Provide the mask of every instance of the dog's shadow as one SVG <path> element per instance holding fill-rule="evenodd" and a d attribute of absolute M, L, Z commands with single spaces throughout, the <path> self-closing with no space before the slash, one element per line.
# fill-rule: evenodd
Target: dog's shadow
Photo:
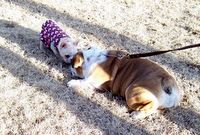
<path fill-rule="evenodd" d="M 181 129 L 186 129 L 192 131 L 194 133 L 200 133 L 200 114 L 194 111 L 192 111 L 192 109 L 185 108 L 181 106 L 176 106 L 178 107 L 171 108 L 161 109 L 163 110 L 158 110 L 160 113 L 162 115 L 167 119 L 177 124 L 180 128 Z M 125 105 L 127 107 L 126 103 L 125 98 L 117 95 L 111 95 L 113 94 L 109 91 L 94 90 L 96 91 L 96 92 L 104 95 L 107 99 L 111 101 L 115 100 L 118 105 Z M 128 110 L 127 113 L 129 113 Z"/>
<path fill-rule="evenodd" d="M 164 114 L 163 112 L 164 117 L 165 117 L 171 121 L 177 124 L 180 128 L 181 129 L 186 129 L 192 131 L 194 133 L 198 133 L 196 134 L 200 133 L 200 114 L 191 110 L 191 109 L 180 107 L 182 106 L 179 106 L 173 109 L 167 109 L 167 110 Z"/>
<path fill-rule="evenodd" d="M 160 110 L 157 110 L 161 113 L 159 114 L 162 115 L 167 119 L 177 124 L 180 128 L 181 129 L 186 129 L 194 133 L 194 134 L 198 133 L 196 134 L 200 133 L 200 114 L 196 112 L 191 109 L 185 108 L 181 106 L 179 106 L 172 108 L 168 108 Z M 96 91 L 97 93 L 102 94 L 109 100 L 112 101 L 114 100 L 117 104 L 121 106 L 123 105 L 127 107 L 125 100 L 126 99 L 120 96 L 114 95 L 113 95 L 108 91 L 104 92 L 98 91 Z M 126 113 L 131 113 L 129 112 L 128 112 L 128 108 Z"/>

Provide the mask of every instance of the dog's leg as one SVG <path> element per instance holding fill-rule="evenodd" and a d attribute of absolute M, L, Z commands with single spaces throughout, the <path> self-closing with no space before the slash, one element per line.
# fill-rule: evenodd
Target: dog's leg
<path fill-rule="evenodd" d="M 96 88 L 92 85 L 90 83 L 87 79 L 82 79 L 76 80 L 72 79 L 74 80 L 70 80 L 67 84 L 68 87 L 75 88 L 76 89 L 77 88 L 90 89 L 94 89 Z"/>
<path fill-rule="evenodd" d="M 129 111 L 133 117 L 138 118 L 144 118 L 149 115 L 155 112 L 156 112 L 157 109 L 159 105 L 158 103 L 158 99 L 148 90 L 142 87 L 135 87 L 133 88 L 128 88 L 125 93 L 125 96 Z M 132 111 L 134 112 L 131 112 Z"/>
<path fill-rule="evenodd" d="M 60 58 L 60 55 L 57 48 L 55 46 L 53 42 L 50 44 L 50 47 L 53 52 L 56 56 L 58 58 Z"/>

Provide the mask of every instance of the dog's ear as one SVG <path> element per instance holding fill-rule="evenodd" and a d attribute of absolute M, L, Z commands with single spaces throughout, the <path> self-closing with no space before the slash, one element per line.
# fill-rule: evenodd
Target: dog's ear
<path fill-rule="evenodd" d="M 84 61 L 83 53 L 82 52 L 78 52 L 77 55 L 76 53 L 71 62 L 73 68 L 76 68 L 81 67 Z"/>

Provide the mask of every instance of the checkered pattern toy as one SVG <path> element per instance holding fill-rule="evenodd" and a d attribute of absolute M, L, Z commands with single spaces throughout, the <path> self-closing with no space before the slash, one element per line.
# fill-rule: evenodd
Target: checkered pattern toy
<path fill-rule="evenodd" d="M 51 48 L 49 47 L 53 44 L 57 49 L 57 47 L 61 38 L 69 37 L 69 35 L 64 32 L 56 23 L 51 20 L 47 20 L 42 26 L 42 29 L 40 33 L 40 39 L 44 45 L 48 48 Z"/>

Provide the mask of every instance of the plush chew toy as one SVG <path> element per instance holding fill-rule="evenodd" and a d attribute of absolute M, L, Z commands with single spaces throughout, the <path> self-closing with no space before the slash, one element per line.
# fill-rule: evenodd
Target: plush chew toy
<path fill-rule="evenodd" d="M 56 23 L 51 20 L 48 20 L 42 25 L 42 29 L 40 33 L 40 39 L 44 47 L 49 48 L 53 51 L 56 56 L 60 56 L 59 55 L 57 47 L 61 38 L 64 38 L 69 37 L 70 39 L 70 36 L 63 31 Z"/>

